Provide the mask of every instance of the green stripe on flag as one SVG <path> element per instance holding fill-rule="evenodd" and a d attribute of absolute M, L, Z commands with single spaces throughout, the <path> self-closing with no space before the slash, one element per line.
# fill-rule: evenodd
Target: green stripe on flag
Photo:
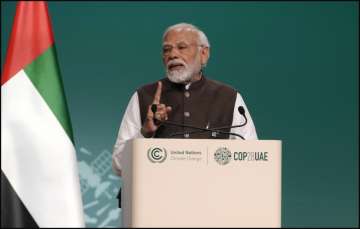
<path fill-rule="evenodd" d="M 73 143 L 74 144 L 72 128 L 71 127 L 70 117 L 68 112 L 66 100 L 62 81 L 59 69 L 57 62 L 56 50 L 54 45 L 49 48 L 42 54 L 38 57 L 30 64 L 26 66 L 24 70 L 29 77 L 32 82 L 48 105 L 53 112 L 60 123 Z"/>

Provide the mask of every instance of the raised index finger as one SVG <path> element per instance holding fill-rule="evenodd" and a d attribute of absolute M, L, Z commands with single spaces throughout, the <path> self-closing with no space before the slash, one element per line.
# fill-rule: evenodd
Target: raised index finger
<path fill-rule="evenodd" d="M 162 82 L 160 81 L 158 81 L 158 85 L 156 90 L 153 102 L 153 104 L 158 104 L 160 103 L 162 88 Z"/>

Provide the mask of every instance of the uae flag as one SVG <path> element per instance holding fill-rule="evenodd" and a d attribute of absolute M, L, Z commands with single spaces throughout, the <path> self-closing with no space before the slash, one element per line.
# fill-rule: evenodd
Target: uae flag
<path fill-rule="evenodd" d="M 15 16 L 1 79 L 1 227 L 84 227 L 84 219 L 77 163 L 71 126 L 61 78 L 56 56 L 53 33 L 46 2 L 24 2 L 17 3 Z"/>

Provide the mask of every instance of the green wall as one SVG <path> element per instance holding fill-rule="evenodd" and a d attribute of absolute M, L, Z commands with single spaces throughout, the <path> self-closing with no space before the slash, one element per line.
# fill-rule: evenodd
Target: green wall
<path fill-rule="evenodd" d="M 137 87 L 163 77 L 164 73 L 160 55 L 162 34 L 167 26 L 180 22 L 188 22 L 199 26 L 208 36 L 211 46 L 211 57 L 205 72 L 209 77 L 231 85 L 240 91 L 252 115 L 260 139 L 279 139 L 283 141 L 282 226 L 287 227 L 354 227 L 358 225 L 358 192 L 359 108 L 358 104 L 359 86 L 358 20 L 359 16 L 359 3 L 349 2 L 154 2 L 51 2 L 49 4 L 58 55 L 72 122 L 79 161 L 85 161 L 90 165 L 99 154 L 110 155 L 125 108 L 132 94 Z M 1 64 L 3 65 L 7 45 L 15 10 L 15 2 L 1 2 Z M 120 182 L 107 170 L 105 175 L 101 174 L 102 184 L 111 181 L 112 188 L 108 190 L 107 197 L 97 201 L 106 207 L 111 201 L 111 208 L 116 208 L 115 192 Z M 87 222 L 88 226 L 99 226 L 106 216 L 98 215 L 90 208 L 95 195 L 83 193 L 84 202 L 88 208 L 84 210 L 93 219 Z M 117 226 L 120 221 L 116 220 L 108 226 Z M 107 157 L 107 166 L 111 166 Z"/>

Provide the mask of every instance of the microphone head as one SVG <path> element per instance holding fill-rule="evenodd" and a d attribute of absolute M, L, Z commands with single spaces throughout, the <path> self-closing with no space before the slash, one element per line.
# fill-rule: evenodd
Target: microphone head
<path fill-rule="evenodd" d="M 243 106 L 239 106 L 238 109 L 239 113 L 242 115 L 246 114 L 245 113 L 245 110 Z"/>
<path fill-rule="evenodd" d="M 156 113 L 157 109 L 157 105 L 156 104 L 152 104 L 151 109 L 154 114 Z"/>

